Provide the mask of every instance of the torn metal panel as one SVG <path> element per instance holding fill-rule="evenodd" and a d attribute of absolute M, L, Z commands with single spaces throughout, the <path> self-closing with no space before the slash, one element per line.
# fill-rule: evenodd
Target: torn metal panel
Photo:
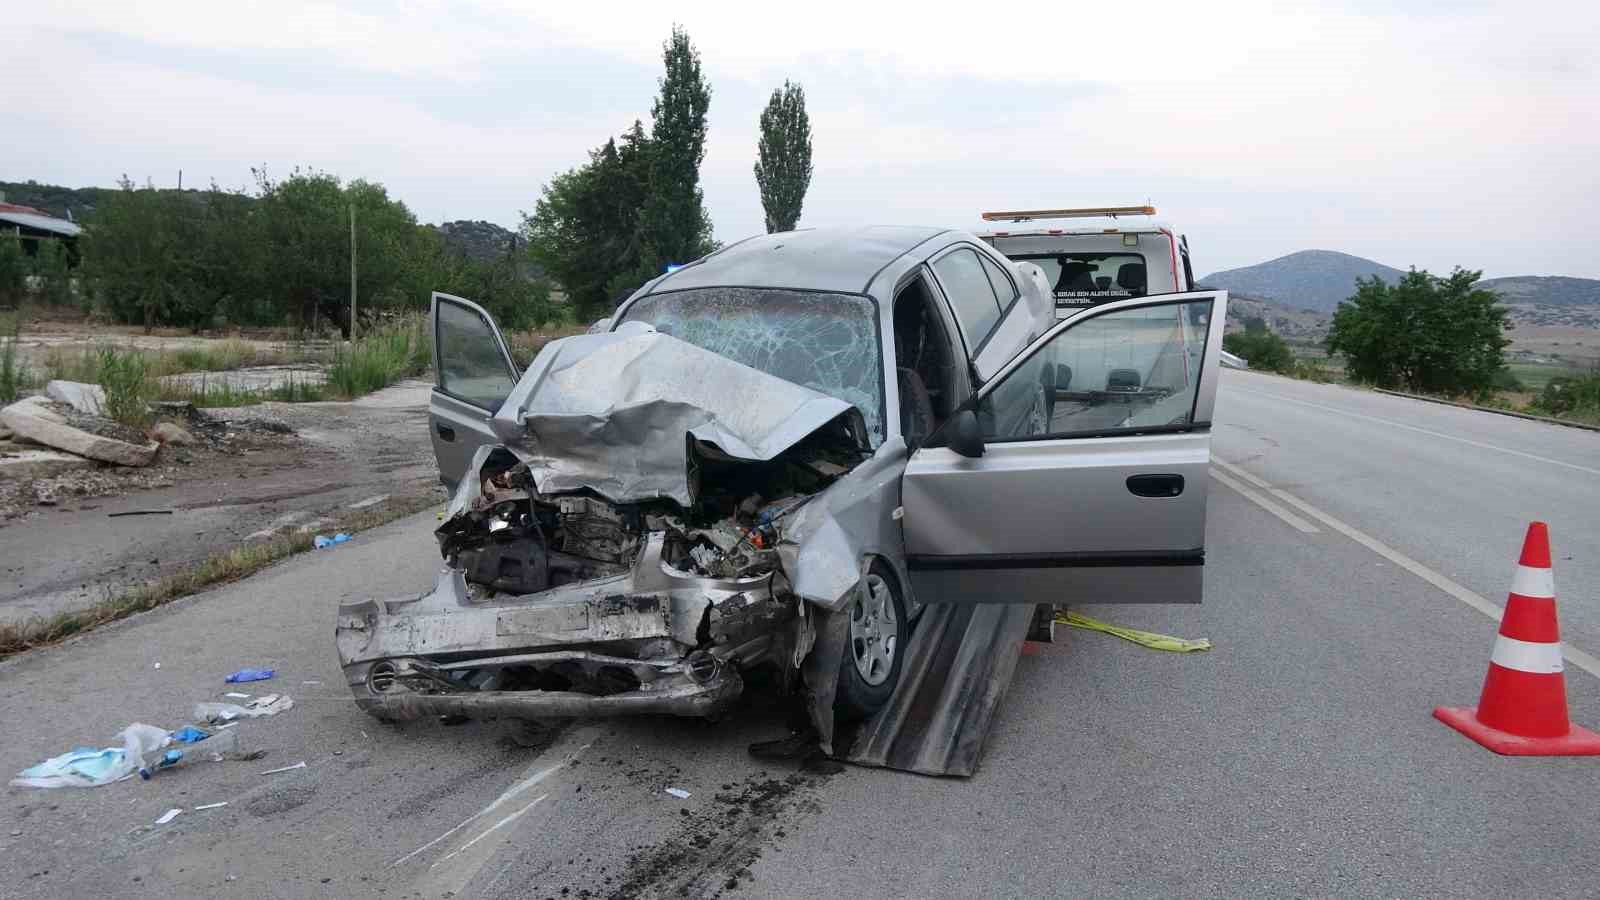
<path fill-rule="evenodd" d="M 881 444 L 872 457 L 835 482 L 825 493 L 792 514 L 781 531 L 778 553 L 799 597 L 832 610 L 841 609 L 851 598 L 861 579 L 861 563 L 868 556 L 878 556 L 891 564 L 903 585 L 910 584 L 904 566 L 903 540 L 896 513 L 900 505 L 900 478 L 908 453 L 904 442 L 898 435 Z"/>
<path fill-rule="evenodd" d="M 637 323 L 626 323 L 613 333 L 576 336 L 549 343 L 541 352 L 495 417 L 494 431 L 519 448 L 541 493 L 554 494 L 589 488 L 617 504 L 665 497 L 687 507 L 695 501 L 687 438 L 710 444 L 730 459 L 769 461 L 836 419 L 844 417 L 866 446 L 866 428 L 859 411 L 843 400 L 794 384 Z"/>
<path fill-rule="evenodd" d="M 928 605 L 911 638 L 902 667 L 900 686 L 887 705 L 861 728 L 842 758 L 854 763 L 934 775 L 970 776 L 975 770 L 993 716 L 1010 683 L 1035 606 L 1020 604 L 971 606 Z"/>
<path fill-rule="evenodd" d="M 834 753 L 835 720 L 834 711 L 838 679 L 849 639 L 849 613 L 817 610 L 815 614 L 816 622 L 815 643 L 811 653 L 803 662 L 802 671 L 807 689 L 807 712 L 818 734 L 820 748 L 823 754 L 830 756 Z"/>

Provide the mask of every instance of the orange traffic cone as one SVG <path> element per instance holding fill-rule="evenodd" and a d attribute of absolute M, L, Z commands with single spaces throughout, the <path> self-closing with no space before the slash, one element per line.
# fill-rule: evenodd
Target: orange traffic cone
<path fill-rule="evenodd" d="M 1547 529 L 1544 522 L 1532 522 L 1529 528 L 1496 640 L 1479 704 L 1474 708 L 1435 708 L 1433 716 L 1494 752 L 1509 755 L 1550 756 L 1600 755 L 1600 735 L 1569 723 Z"/>

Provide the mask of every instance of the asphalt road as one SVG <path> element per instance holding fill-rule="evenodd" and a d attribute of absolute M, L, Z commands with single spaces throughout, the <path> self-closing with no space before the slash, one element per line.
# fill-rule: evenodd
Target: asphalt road
<path fill-rule="evenodd" d="M 1083 631 L 1023 656 L 975 777 L 956 781 L 853 768 L 825 777 L 752 761 L 746 743 L 781 733 L 781 718 L 758 697 L 736 718 L 715 726 L 659 719 L 571 724 L 525 749 L 489 724 L 382 726 L 356 712 L 339 682 L 332 644 L 332 607 L 342 596 L 419 590 L 436 564 L 427 514 L 361 536 L 356 542 L 288 561 L 252 579 L 0 666 L 0 768 L 10 773 L 75 745 L 103 740 L 130 721 L 177 725 L 195 701 L 216 698 L 223 674 L 245 664 L 278 667 L 271 689 L 295 696 L 293 710 L 239 726 L 246 746 L 268 750 L 265 760 L 211 764 L 89 791 L 8 791 L 0 805 L 0 896 L 563 897 L 705 896 L 1591 896 L 1600 877 L 1599 759 L 1508 759 L 1490 754 L 1430 718 L 1432 706 L 1475 702 L 1495 624 L 1438 582 L 1502 602 L 1526 518 L 1551 522 L 1567 636 L 1593 650 L 1598 572 L 1594 492 L 1600 435 L 1247 374 L 1228 374 L 1218 406 L 1217 471 L 1291 516 L 1289 521 L 1217 480 L 1211 484 L 1206 601 L 1201 607 L 1084 607 L 1098 618 L 1216 642 L 1208 654 L 1169 655 Z M 1574 721 L 1600 727 L 1600 679 L 1568 667 Z M 153 821 L 177 806 L 187 810 L 166 826 Z M 304 760 L 304 770 L 259 774 Z"/>

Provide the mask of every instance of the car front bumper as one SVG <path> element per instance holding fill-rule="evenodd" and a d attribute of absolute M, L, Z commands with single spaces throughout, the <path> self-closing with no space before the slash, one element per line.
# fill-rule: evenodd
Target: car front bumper
<path fill-rule="evenodd" d="M 809 624 L 779 574 L 743 579 L 710 579 L 675 570 L 661 561 L 662 535 L 650 535 L 629 573 L 535 593 L 474 601 L 460 570 L 444 568 L 428 594 L 392 600 L 370 599 L 340 605 L 335 639 L 347 683 L 362 709 L 382 719 L 411 719 L 434 714 L 518 718 L 575 717 L 645 714 L 715 717 L 736 702 L 744 684 L 737 668 L 769 661 L 792 665 Z M 555 673 L 565 689 L 501 690 L 501 673 Z"/>

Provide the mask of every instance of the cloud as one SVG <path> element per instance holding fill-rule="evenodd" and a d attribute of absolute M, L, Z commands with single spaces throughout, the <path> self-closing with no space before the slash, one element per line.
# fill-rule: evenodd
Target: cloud
<path fill-rule="evenodd" d="M 1134 8 L 1023 6 L 952 10 L 816 0 L 775 27 L 767 9 L 727 3 L 560 5 L 484 0 L 470 3 L 144 3 L 121 7 L 75 2 L 23 6 L 0 42 L 16 72 L 48 72 L 7 101 L 7 124 L 26 138 L 0 145 L 0 162 L 9 177 L 104 185 L 120 174 L 242 183 L 263 160 L 281 173 L 297 163 L 383 182 L 427 220 L 464 217 L 514 224 L 548 178 L 648 113 L 660 68 L 661 43 L 676 19 L 690 30 L 714 89 L 703 185 L 719 238 L 731 240 L 762 227 L 752 174 L 757 116 L 769 92 L 787 77 L 805 84 L 815 134 L 816 173 L 802 223 L 925 222 L 974 227 L 982 207 L 1154 202 L 1190 233 L 1202 269 L 1226 268 L 1309 247 L 1341 248 L 1399 266 L 1483 266 L 1493 274 L 1556 273 L 1600 276 L 1600 262 L 1573 238 L 1600 192 L 1593 169 L 1600 133 L 1591 109 L 1600 81 L 1592 62 L 1600 15 L 1591 3 L 1420 3 L 1147 3 Z"/>

